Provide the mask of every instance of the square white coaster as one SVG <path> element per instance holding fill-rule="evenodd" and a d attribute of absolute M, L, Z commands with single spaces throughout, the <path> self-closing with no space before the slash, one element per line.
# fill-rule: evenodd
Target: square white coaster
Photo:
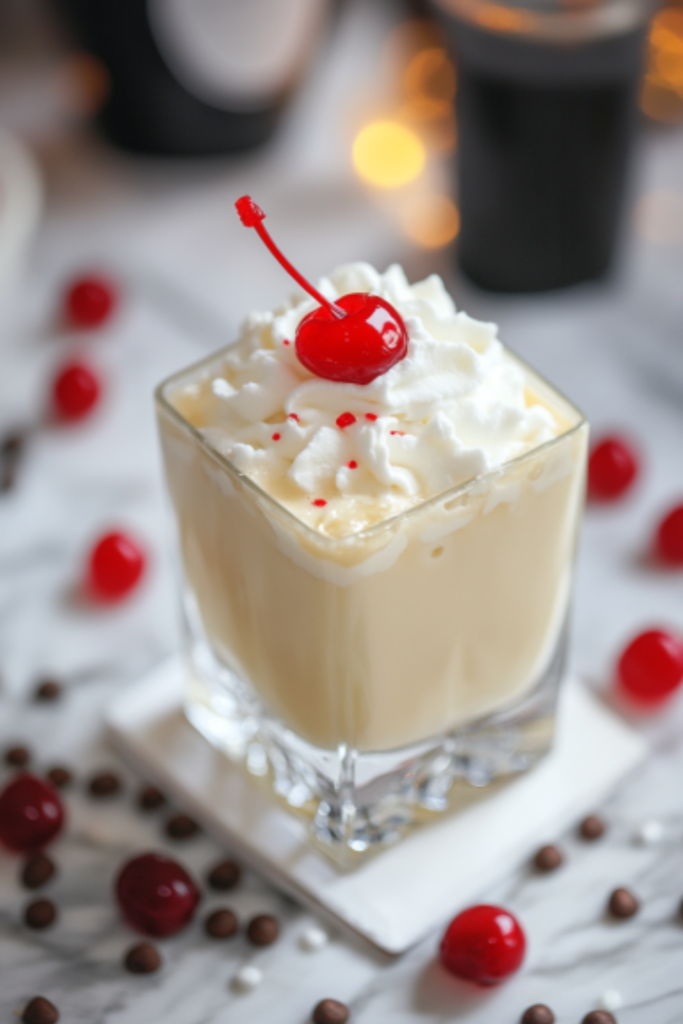
<path fill-rule="evenodd" d="M 113 739 L 143 774 L 171 796 L 210 832 L 286 892 L 332 922 L 362 936 L 383 952 L 399 955 L 476 898 L 486 888 L 585 813 L 594 808 L 616 782 L 636 766 L 646 753 L 645 741 L 601 703 L 578 680 L 565 681 L 555 748 L 534 770 L 493 791 L 477 790 L 463 809 L 412 832 L 406 838 L 347 873 L 337 868 L 308 841 L 304 825 L 274 801 L 256 782 L 213 747 L 187 722 L 182 709 L 183 663 L 178 657 L 163 663 L 115 700 L 108 712 L 108 726 Z"/>

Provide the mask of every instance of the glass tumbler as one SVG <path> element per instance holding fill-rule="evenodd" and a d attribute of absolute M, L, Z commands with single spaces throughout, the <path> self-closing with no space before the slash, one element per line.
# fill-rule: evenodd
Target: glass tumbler
<path fill-rule="evenodd" d="M 315 841 L 343 866 L 399 838 L 405 831 L 454 805 L 455 793 L 530 769 L 551 747 L 559 684 L 564 670 L 575 545 L 583 504 L 588 427 L 580 412 L 522 363 L 529 396 L 552 410 L 561 427 L 558 436 L 500 467 L 366 529 L 336 539 L 306 526 L 219 453 L 180 410 L 179 391 L 218 369 L 221 352 L 160 384 L 155 397 L 167 478 L 177 521 L 182 560 L 187 675 L 186 714 L 203 736 L 265 785 L 306 825 Z"/>
<path fill-rule="evenodd" d="M 430 0 L 431 7 L 446 33 L 457 63 L 458 183 L 461 225 L 458 247 L 461 267 L 476 284 L 493 291 L 512 292 L 542 291 L 599 278 L 609 270 L 616 250 L 637 123 L 637 100 L 650 6 L 643 0 Z"/>

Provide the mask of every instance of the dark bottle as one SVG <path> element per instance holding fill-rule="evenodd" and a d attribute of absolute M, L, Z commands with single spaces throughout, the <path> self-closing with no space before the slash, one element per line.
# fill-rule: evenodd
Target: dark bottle
<path fill-rule="evenodd" d="M 512 292 L 543 291 L 601 277 L 610 267 L 618 238 L 637 117 L 637 97 L 644 47 L 645 11 L 634 21 L 601 23 L 599 6 L 584 21 L 559 14 L 553 33 L 552 15 L 489 4 L 489 24 L 484 27 L 456 17 L 445 20 L 458 62 L 458 163 L 461 222 L 459 257 L 462 269 L 476 283 L 489 290 Z M 442 0 L 437 6 L 455 8 L 451 0 Z"/>
<path fill-rule="evenodd" d="M 78 44 L 107 68 L 110 89 L 97 118 L 107 136 L 119 146 L 138 153 L 180 156 L 212 155 L 245 149 L 262 143 L 273 133 L 283 109 L 316 50 L 330 5 L 329 0 L 53 0 L 70 25 Z"/>

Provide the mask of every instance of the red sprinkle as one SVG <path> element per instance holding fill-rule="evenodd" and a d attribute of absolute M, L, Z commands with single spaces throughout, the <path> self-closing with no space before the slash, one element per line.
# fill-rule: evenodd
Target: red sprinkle
<path fill-rule="evenodd" d="M 288 340 L 284 340 L 283 343 L 286 346 L 290 346 L 291 344 L 292 343 Z"/>
<path fill-rule="evenodd" d="M 378 418 L 377 414 L 371 413 L 366 413 L 365 416 L 366 419 L 372 422 L 376 421 Z"/>
<path fill-rule="evenodd" d="M 357 467 L 357 462 L 354 460 L 352 460 L 347 464 L 349 469 L 356 469 Z"/>
<path fill-rule="evenodd" d="M 339 428 L 343 429 L 356 423 L 356 417 L 352 413 L 348 412 L 344 412 L 337 418 L 336 423 Z"/>
<path fill-rule="evenodd" d="M 280 433 L 274 433 L 272 436 L 272 440 L 274 441 L 278 441 L 282 438 Z"/>
<path fill-rule="evenodd" d="M 327 501 L 324 499 L 316 499 L 311 502 L 313 506 L 321 508 L 327 505 Z"/>
<path fill-rule="evenodd" d="M 296 413 L 292 413 L 288 415 L 288 419 L 289 417 L 297 422 L 299 422 L 299 417 Z"/>
<path fill-rule="evenodd" d="M 397 436 L 395 435 L 401 436 L 405 436 L 405 432 L 400 431 L 396 430 L 394 430 L 389 432 L 393 436 Z"/>

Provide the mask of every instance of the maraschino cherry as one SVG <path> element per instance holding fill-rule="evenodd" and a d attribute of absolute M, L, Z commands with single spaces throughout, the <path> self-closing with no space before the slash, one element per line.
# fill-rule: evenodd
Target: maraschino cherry
<path fill-rule="evenodd" d="M 669 633 L 659 630 L 649 630 L 635 637 L 624 650 L 618 662 L 617 681 L 624 693 L 638 704 L 655 706 L 666 700 L 683 682 L 683 640 Z"/>
<path fill-rule="evenodd" d="M 110 280 L 98 275 L 87 275 L 76 279 L 68 286 L 64 298 L 64 319 L 70 327 L 82 329 L 92 329 L 101 327 L 109 320 L 116 307 L 118 296 L 117 288 Z"/>
<path fill-rule="evenodd" d="M 145 566 L 145 555 L 137 543 L 123 532 L 111 532 L 100 538 L 90 553 L 87 573 L 86 588 L 90 595 L 101 601 L 110 602 L 121 600 L 129 594 L 141 579 Z"/>
<path fill-rule="evenodd" d="M 667 565 L 674 567 L 683 567 L 683 503 L 671 509 L 661 521 L 657 531 L 655 545 L 657 554 L 660 560 Z"/>
<path fill-rule="evenodd" d="M 591 499 L 601 501 L 614 501 L 626 493 L 636 478 L 639 469 L 637 456 L 631 445 L 621 437 L 611 436 L 605 438 L 595 445 L 591 452 L 588 467 L 588 494 Z"/>
<path fill-rule="evenodd" d="M 115 887 L 116 897 L 124 918 L 136 930 L 148 936 L 163 937 L 177 933 L 191 921 L 200 898 L 200 892 L 189 874 L 176 862 L 160 854 L 148 853 L 129 860 L 119 873 Z"/>
<path fill-rule="evenodd" d="M 440 949 L 440 958 L 445 968 L 458 977 L 481 986 L 491 986 L 497 984 L 519 969 L 523 960 L 526 946 L 525 935 L 519 923 L 507 910 L 492 905 L 477 905 L 467 909 L 453 919 L 445 932 Z"/>
<path fill-rule="evenodd" d="M 75 421 L 84 418 L 97 403 L 101 390 L 99 380 L 93 371 L 83 363 L 77 362 L 72 362 L 63 366 L 55 377 L 53 384 L 53 402 L 56 413 L 62 420 Z"/>
<path fill-rule="evenodd" d="M 12 779 L 0 794 L 0 841 L 9 849 L 16 852 L 26 852 L 42 848 L 52 841 L 61 830 L 64 820 L 64 810 L 56 789 L 49 783 L 30 773 L 21 773 Z"/>
<path fill-rule="evenodd" d="M 297 329 L 295 347 L 300 362 L 315 375 L 328 380 L 361 385 L 369 384 L 403 358 L 407 354 L 408 337 L 405 325 L 399 313 L 385 299 L 366 293 L 350 293 L 332 303 L 302 277 L 282 254 L 263 225 L 265 214 L 247 195 L 234 204 L 243 224 L 256 230 L 264 243 L 284 268 L 321 305 L 304 318 Z"/>

